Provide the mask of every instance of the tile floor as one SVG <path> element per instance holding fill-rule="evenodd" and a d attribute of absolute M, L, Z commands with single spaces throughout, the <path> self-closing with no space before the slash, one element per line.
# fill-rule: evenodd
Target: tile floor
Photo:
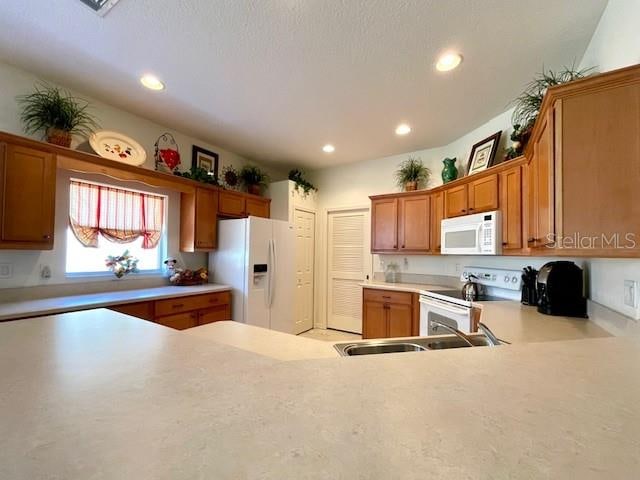
<path fill-rule="evenodd" d="M 312 329 L 299 335 L 299 336 L 319 340 L 331 342 L 342 341 L 359 340 L 363 339 L 361 335 L 352 333 L 335 330 L 327 329 Z"/>

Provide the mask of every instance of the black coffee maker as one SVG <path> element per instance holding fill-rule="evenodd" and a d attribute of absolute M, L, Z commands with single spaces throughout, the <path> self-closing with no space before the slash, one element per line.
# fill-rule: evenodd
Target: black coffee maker
<path fill-rule="evenodd" d="M 576 317 L 588 318 L 586 300 L 583 294 L 584 287 L 583 270 L 571 261 L 555 261 L 545 264 L 539 271 L 537 277 L 538 305 L 538 311 L 548 315 Z"/>

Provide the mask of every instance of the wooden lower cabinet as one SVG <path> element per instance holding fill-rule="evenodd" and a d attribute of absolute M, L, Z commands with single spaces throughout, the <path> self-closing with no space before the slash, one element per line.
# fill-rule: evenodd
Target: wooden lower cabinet
<path fill-rule="evenodd" d="M 183 330 L 197 326 L 198 326 L 198 312 L 188 312 L 184 313 L 173 315 L 157 318 L 155 321 L 156 323 L 178 330 Z"/>
<path fill-rule="evenodd" d="M 154 322 L 178 330 L 182 330 L 218 321 L 231 320 L 231 293 L 227 291 L 204 294 L 185 296 L 159 300 L 133 303 L 113 306 L 109 309 L 122 313 Z"/>
<path fill-rule="evenodd" d="M 363 293 L 363 339 L 415 336 L 419 334 L 419 310 L 418 295 L 413 293 L 364 288 Z"/>

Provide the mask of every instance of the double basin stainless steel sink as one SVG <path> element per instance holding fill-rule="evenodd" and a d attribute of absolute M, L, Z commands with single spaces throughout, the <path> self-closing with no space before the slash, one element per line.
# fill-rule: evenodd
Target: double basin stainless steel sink
<path fill-rule="evenodd" d="M 386 339 L 358 342 L 338 343 L 333 346 L 342 356 L 353 356 L 377 354 L 389 353 L 412 352 L 470 347 L 466 342 L 457 336 L 445 336 L 423 337 L 408 338 Z M 481 334 L 475 335 L 467 335 L 473 346 L 488 346 L 490 344 L 485 335 Z"/>

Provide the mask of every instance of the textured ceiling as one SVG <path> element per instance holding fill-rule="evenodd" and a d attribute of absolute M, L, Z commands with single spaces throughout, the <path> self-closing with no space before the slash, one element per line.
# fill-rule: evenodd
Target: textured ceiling
<path fill-rule="evenodd" d="M 542 65 L 553 68 L 579 61 L 606 5 L 606 0 L 481 0 L 122 0 L 102 19 L 79 1 L 4 0 L 0 1 L 0 58 L 113 104 L 254 159 L 315 168 L 443 145 L 505 110 L 508 103 Z M 432 67 L 438 54 L 447 49 L 459 50 L 465 58 L 459 69 L 444 75 Z M 137 78 L 145 71 L 155 72 L 167 85 L 167 90 L 159 94 L 141 89 Z M 414 130 L 408 137 L 396 137 L 393 130 L 400 121 L 410 123 Z M 336 153 L 327 156 L 320 149 L 328 141 L 336 146 Z"/>

